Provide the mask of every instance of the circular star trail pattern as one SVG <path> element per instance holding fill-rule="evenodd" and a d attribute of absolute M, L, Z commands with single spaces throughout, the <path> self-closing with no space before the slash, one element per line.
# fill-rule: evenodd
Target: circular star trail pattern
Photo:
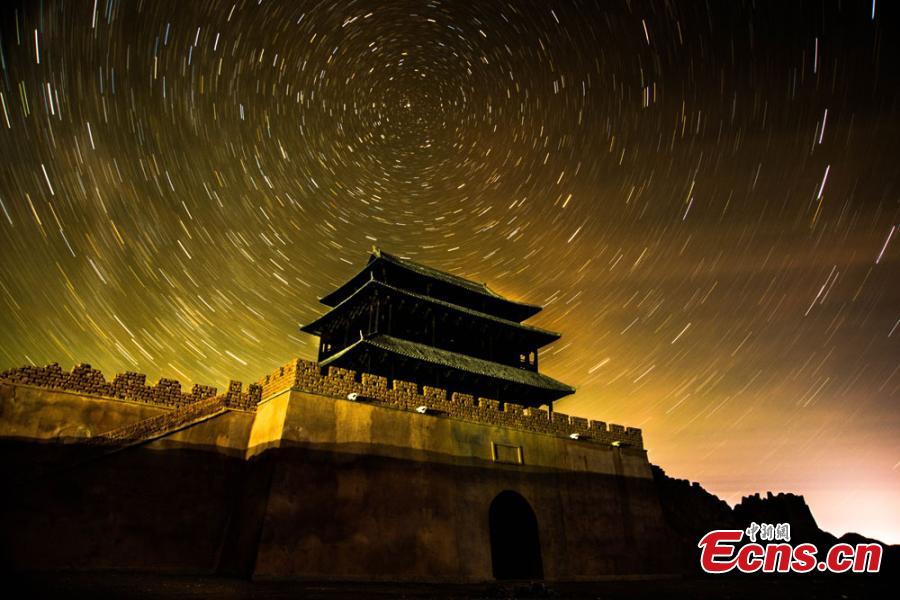
<path fill-rule="evenodd" d="M 898 93 L 896 17 L 888 3 L 507 2 L 122 2 L 27 2 L 3 7 L 0 97 L 0 364 L 90 363 L 110 376 L 123 369 L 223 386 L 229 378 L 251 381 L 295 356 L 313 359 L 316 343 L 296 330 L 323 312 L 319 298 L 363 265 L 370 245 L 478 280 L 513 298 L 547 306 L 533 323 L 563 332 L 561 340 L 541 352 L 542 369 L 579 389 L 556 409 L 644 428 L 651 459 L 735 502 L 743 493 L 779 488 L 806 494 L 820 523 L 839 534 L 849 528 L 899 541 L 900 464 L 898 214 Z"/>

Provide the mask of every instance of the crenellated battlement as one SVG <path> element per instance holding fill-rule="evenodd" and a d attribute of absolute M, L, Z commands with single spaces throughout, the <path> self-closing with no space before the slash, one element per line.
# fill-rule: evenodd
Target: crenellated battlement
<path fill-rule="evenodd" d="M 316 362 L 295 359 L 244 389 L 241 382 L 231 380 L 227 391 L 219 396 L 226 408 L 254 412 L 259 401 L 289 389 L 346 399 L 353 392 L 368 401 L 408 410 L 424 406 L 437 413 L 468 421 L 566 437 L 577 434 L 578 439 L 609 444 L 620 444 L 643 448 L 642 430 L 545 410 L 461 393 L 401 380 L 388 381 L 386 377 L 329 366 L 325 374 Z M 146 385 L 146 375 L 130 372 L 116 375 L 112 381 L 107 381 L 101 372 L 85 364 L 76 365 L 71 372 L 65 372 L 55 363 L 44 367 L 28 366 L 0 372 L 0 379 L 13 383 L 147 403 L 172 408 L 187 406 L 218 395 L 215 387 L 195 384 L 189 393 L 184 393 L 179 381 L 162 378 L 154 386 Z"/>
<path fill-rule="evenodd" d="M 195 384 L 190 393 L 183 393 L 180 381 L 164 378 L 160 378 L 155 386 L 147 386 L 145 375 L 133 372 L 118 373 L 113 380 L 108 382 L 100 371 L 92 368 L 89 364 L 79 364 L 70 372 L 64 372 L 56 362 L 45 367 L 35 366 L 25 366 L 0 372 L 0 380 L 53 389 L 102 396 L 174 407 L 192 403 L 199 400 L 215 396 L 217 392 L 216 387 Z"/>
<path fill-rule="evenodd" d="M 232 380 L 229 384 L 228 390 L 224 396 L 225 405 L 229 408 L 250 411 L 255 411 L 257 406 L 262 398 L 262 387 L 257 384 L 249 384 L 247 392 L 242 392 L 242 382 Z"/>
<path fill-rule="evenodd" d="M 457 418 L 487 424 L 568 437 L 576 433 L 580 439 L 610 444 L 620 444 L 643 448 L 642 433 L 640 429 L 577 417 L 554 411 L 552 414 L 545 410 L 456 392 L 449 394 L 445 389 L 419 385 L 413 382 L 398 380 L 389 381 L 386 377 L 329 366 L 325 374 L 316 362 L 295 359 L 258 381 L 262 391 L 262 398 L 268 398 L 279 392 L 291 389 L 342 398 L 354 392 L 365 399 L 412 411 L 421 406 Z"/>

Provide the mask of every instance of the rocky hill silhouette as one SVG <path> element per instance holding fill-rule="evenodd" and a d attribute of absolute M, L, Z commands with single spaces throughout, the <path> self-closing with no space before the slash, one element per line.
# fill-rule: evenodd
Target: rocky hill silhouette
<path fill-rule="evenodd" d="M 731 508 L 725 501 L 705 490 L 699 483 L 670 477 L 662 468 L 652 464 L 653 477 L 658 489 L 665 519 L 675 535 L 674 549 L 684 572 L 700 572 L 698 541 L 709 531 L 717 529 L 745 529 L 752 523 L 790 523 L 791 543 L 813 542 L 821 552 L 837 543 L 846 543 L 852 545 L 863 543 L 880 543 L 884 550 L 881 572 L 892 577 L 900 573 L 900 545 L 892 545 L 854 533 L 847 533 L 839 537 L 820 528 L 803 496 L 791 493 L 777 493 L 767 492 L 764 496 L 758 493 L 743 497 L 740 503 Z"/>

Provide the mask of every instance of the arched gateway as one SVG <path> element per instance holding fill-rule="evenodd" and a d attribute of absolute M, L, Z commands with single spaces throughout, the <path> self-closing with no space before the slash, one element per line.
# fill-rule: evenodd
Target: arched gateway
<path fill-rule="evenodd" d="M 494 577 L 501 580 L 520 579 L 543 579 L 543 571 L 540 544 L 536 517 L 529 503 L 518 493 L 508 490 L 496 495 L 489 508 L 489 521 L 492 563 Z"/>

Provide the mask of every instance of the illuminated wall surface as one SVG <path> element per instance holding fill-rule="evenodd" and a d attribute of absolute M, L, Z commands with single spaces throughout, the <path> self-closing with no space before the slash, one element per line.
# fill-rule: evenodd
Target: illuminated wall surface
<path fill-rule="evenodd" d="M 804 493 L 822 527 L 838 534 L 852 530 L 898 543 L 900 491 L 900 287 L 898 66 L 895 3 L 703 3 L 485 2 L 226 2 L 25 2 L 3 6 L 0 93 L 0 365 L 89 362 L 109 374 L 130 370 L 223 387 L 229 378 L 252 381 L 294 356 L 315 357 L 316 341 L 296 329 L 323 313 L 316 299 L 355 273 L 372 245 L 484 282 L 511 298 L 547 306 L 533 324 L 564 333 L 540 358 L 541 370 L 578 388 L 557 406 L 568 413 L 641 427 L 651 458 L 674 475 L 696 479 L 731 503 L 756 490 Z"/>

